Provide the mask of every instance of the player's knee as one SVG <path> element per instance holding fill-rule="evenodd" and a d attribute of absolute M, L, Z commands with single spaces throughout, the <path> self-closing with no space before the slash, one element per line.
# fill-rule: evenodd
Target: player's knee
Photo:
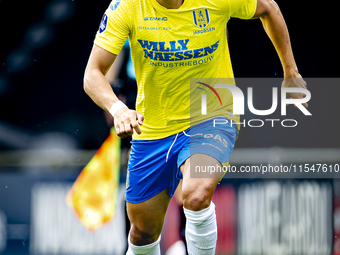
<path fill-rule="evenodd" d="M 130 239 L 133 244 L 138 245 L 146 245 L 152 243 L 154 243 L 158 239 L 161 232 L 158 227 L 152 226 L 152 224 L 149 225 L 151 226 L 145 227 L 137 226 L 133 224 L 131 229 L 130 232 Z"/>
<path fill-rule="evenodd" d="M 209 189 L 202 187 L 204 188 L 201 188 L 189 191 L 183 190 L 183 195 L 182 193 L 184 207 L 193 211 L 200 211 L 210 206 L 211 200 L 212 195 Z"/>

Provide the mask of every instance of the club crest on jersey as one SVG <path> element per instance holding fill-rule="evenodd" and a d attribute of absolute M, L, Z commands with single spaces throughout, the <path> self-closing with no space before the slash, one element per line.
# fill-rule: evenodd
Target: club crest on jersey
<path fill-rule="evenodd" d="M 195 25 L 199 27 L 199 28 L 203 28 L 207 27 L 210 21 L 210 19 L 208 9 L 200 9 L 198 10 L 194 10 L 193 13 L 193 17 Z"/>
<path fill-rule="evenodd" d="M 100 24 L 99 33 L 102 33 L 106 30 L 108 18 L 107 14 L 104 14 L 104 15 Z"/>

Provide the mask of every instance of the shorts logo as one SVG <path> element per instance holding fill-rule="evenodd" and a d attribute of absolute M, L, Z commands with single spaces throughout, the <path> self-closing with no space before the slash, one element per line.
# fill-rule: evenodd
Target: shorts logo
<path fill-rule="evenodd" d="M 104 15 L 101 22 L 99 30 L 99 33 L 102 33 L 106 30 L 108 18 L 107 14 L 104 14 Z"/>
<path fill-rule="evenodd" d="M 217 135 L 209 134 L 204 134 L 203 138 L 206 139 L 212 139 L 216 141 L 218 141 L 226 148 L 228 148 L 228 144 L 227 140 L 223 139 L 225 138 L 222 139 L 220 135 L 216 134 Z M 216 148 L 217 149 L 219 149 L 223 154 L 223 151 L 221 149 L 214 145 L 209 143 L 202 143 L 202 145 L 209 145 Z"/>
<path fill-rule="evenodd" d="M 200 28 L 204 28 L 207 27 L 210 22 L 210 19 L 208 9 L 199 9 L 201 10 L 197 10 L 193 11 L 193 17 L 195 25 Z"/>

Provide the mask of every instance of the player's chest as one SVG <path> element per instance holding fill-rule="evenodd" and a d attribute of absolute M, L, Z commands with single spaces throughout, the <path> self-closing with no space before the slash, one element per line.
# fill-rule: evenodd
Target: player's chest
<path fill-rule="evenodd" d="M 136 39 L 161 42 L 164 41 L 168 41 L 167 47 L 173 48 L 177 47 L 169 41 L 179 40 L 187 40 L 199 42 L 203 40 L 208 40 L 217 36 L 219 36 L 220 32 L 225 30 L 225 23 L 223 26 L 222 18 L 216 11 L 208 8 L 199 8 L 182 12 L 165 13 L 159 12 L 155 9 L 151 8 L 140 12 L 135 18 L 134 27 L 134 36 Z M 178 48 L 180 45 L 177 44 Z"/>

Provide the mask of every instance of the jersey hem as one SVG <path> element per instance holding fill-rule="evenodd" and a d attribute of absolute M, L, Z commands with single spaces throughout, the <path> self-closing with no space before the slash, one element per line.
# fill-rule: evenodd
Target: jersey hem
<path fill-rule="evenodd" d="M 158 140 L 163 139 L 176 134 L 186 130 L 189 128 L 190 128 L 190 123 L 179 129 L 174 130 L 174 132 L 168 132 L 163 136 L 153 136 L 145 135 L 145 136 L 134 133 L 132 137 L 133 140 Z M 163 131 L 162 133 L 164 133 Z"/>
<path fill-rule="evenodd" d="M 251 5 L 252 11 L 248 18 L 249 19 L 253 18 L 256 12 L 257 6 L 257 0 L 250 0 L 252 1 Z"/>

